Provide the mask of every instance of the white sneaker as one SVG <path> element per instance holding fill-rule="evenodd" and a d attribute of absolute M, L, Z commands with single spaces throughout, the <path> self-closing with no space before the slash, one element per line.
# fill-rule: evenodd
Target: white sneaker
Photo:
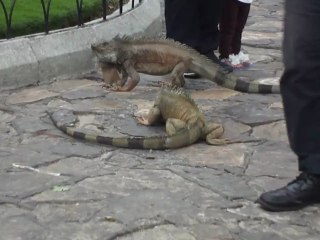
<path fill-rule="evenodd" d="M 238 55 L 238 57 L 241 63 L 245 65 L 250 65 L 250 61 L 249 56 L 248 54 L 244 54 L 241 50 Z"/>
<path fill-rule="evenodd" d="M 230 65 L 234 68 L 241 68 L 243 67 L 242 63 L 241 63 L 239 58 L 238 55 L 231 54 L 228 59 L 230 63 Z"/>

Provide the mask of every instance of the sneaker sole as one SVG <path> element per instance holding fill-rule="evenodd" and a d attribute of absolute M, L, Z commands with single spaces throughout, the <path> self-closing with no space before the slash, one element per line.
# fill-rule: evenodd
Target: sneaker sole
<path fill-rule="evenodd" d="M 195 73 L 184 73 L 184 77 L 186 78 L 193 79 L 197 79 L 201 77 L 199 74 Z"/>

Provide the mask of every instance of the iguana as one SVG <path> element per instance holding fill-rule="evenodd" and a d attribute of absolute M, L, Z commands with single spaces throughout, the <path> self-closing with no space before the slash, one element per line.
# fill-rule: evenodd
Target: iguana
<path fill-rule="evenodd" d="M 157 136 L 145 137 L 141 136 L 133 137 L 124 137 L 116 138 L 98 135 L 88 134 L 74 130 L 74 128 L 66 125 L 66 124 L 59 122 L 58 117 L 67 119 L 68 118 L 67 114 L 59 112 L 49 113 L 50 116 L 55 126 L 70 136 L 80 139 L 95 142 L 101 144 L 110 145 L 118 147 L 137 149 L 174 149 L 190 145 L 202 138 L 206 139 L 207 143 L 214 145 L 219 145 L 231 143 L 231 141 L 224 139 L 220 139 L 224 131 L 222 125 L 214 123 L 206 123 L 205 119 L 198 107 L 188 94 L 183 89 L 179 88 L 162 87 L 156 98 L 154 105 L 149 112 L 147 117 L 144 116 L 139 118 L 140 123 L 147 125 L 150 125 L 155 123 L 162 119 L 166 121 L 166 136 Z M 73 127 L 76 120 L 74 117 L 71 121 Z"/>
<path fill-rule="evenodd" d="M 195 50 L 185 45 L 169 39 L 155 39 L 141 38 L 137 39 L 126 37 L 122 37 L 116 36 L 113 40 L 106 42 L 91 45 L 92 50 L 96 55 L 102 67 L 102 71 L 106 72 L 112 65 L 122 73 L 122 79 L 119 75 L 114 77 L 114 79 L 105 79 L 105 81 L 110 81 L 111 84 L 116 83 L 115 90 L 122 91 L 129 91 L 137 85 L 140 79 L 138 72 L 154 75 L 161 75 L 170 74 L 169 80 L 170 84 L 178 86 L 183 86 L 184 82 L 183 73 L 188 70 L 197 73 L 221 86 L 241 92 L 256 93 L 280 93 L 279 85 L 269 85 L 254 83 L 250 83 L 240 79 L 231 73 L 226 73 L 220 66 L 204 56 L 200 54 Z"/>

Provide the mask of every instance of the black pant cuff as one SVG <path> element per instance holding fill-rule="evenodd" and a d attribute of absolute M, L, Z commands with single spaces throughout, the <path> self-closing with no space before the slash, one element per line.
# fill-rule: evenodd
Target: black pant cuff
<path fill-rule="evenodd" d="M 303 157 L 303 159 L 300 158 L 299 161 L 299 170 L 303 172 L 305 172 L 311 174 L 320 175 L 320 154 L 314 154 L 316 155 L 311 155 L 307 157 Z"/>

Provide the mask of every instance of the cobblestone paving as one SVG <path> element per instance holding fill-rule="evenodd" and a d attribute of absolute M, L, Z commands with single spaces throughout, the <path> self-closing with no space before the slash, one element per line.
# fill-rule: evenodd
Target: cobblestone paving
<path fill-rule="evenodd" d="M 86 79 L 79 79 L 55 82 L 50 85 L 0 93 L 0 101 L 3 106 L 0 111 L 0 209 L 0 239 L 47 240 L 99 240 L 103 239 L 136 240 L 270 240 L 301 240 L 319 240 L 320 228 L 319 207 L 313 206 L 297 212 L 269 213 L 262 210 L 253 202 L 261 192 L 282 186 L 297 175 L 297 161 L 288 146 L 280 95 L 269 95 L 243 94 L 221 88 L 206 80 L 188 80 L 186 87 L 203 110 L 208 120 L 224 123 L 226 130 L 226 137 L 246 140 L 255 139 L 259 142 L 241 143 L 218 147 L 199 143 L 178 150 L 156 151 L 121 149 L 90 144 L 75 140 L 63 134 L 53 126 L 46 113 L 49 108 L 74 109 L 80 118 L 79 127 L 115 135 L 150 135 L 163 133 L 163 127 L 148 127 L 137 125 L 132 114 L 138 110 L 150 107 L 159 88 L 153 86 L 160 78 L 143 75 L 142 83 L 130 93 L 115 93 L 102 88 L 102 83 Z M 263 82 L 277 82 L 282 72 L 281 49 L 283 5 L 275 0 L 255 1 L 243 38 L 245 50 L 250 54 L 253 64 L 249 70 L 235 72 L 244 77 L 252 77 Z"/>

